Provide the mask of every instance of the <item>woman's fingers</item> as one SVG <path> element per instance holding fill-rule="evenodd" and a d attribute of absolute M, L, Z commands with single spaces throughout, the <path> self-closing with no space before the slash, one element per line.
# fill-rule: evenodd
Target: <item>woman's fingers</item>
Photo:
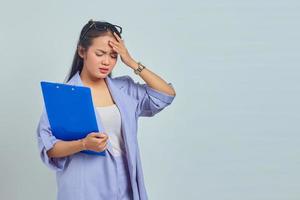
<path fill-rule="evenodd" d="M 119 42 L 123 42 L 123 40 L 118 36 L 119 35 L 114 32 L 113 33 L 115 37 L 116 37 Z"/>
<path fill-rule="evenodd" d="M 99 145 L 97 146 L 97 150 L 100 151 L 102 151 L 106 149 L 107 147 L 107 141 L 103 142 Z"/>
<path fill-rule="evenodd" d="M 88 134 L 93 137 L 102 138 L 108 137 L 107 134 L 106 134 L 103 132 L 95 132 Z"/>
<path fill-rule="evenodd" d="M 98 152 L 105 150 L 107 147 L 107 140 L 109 139 L 107 134 L 104 132 L 92 132 L 91 134 L 90 132 L 86 138 L 86 145 L 87 149 L 93 150 L 96 151 L 100 151 Z"/>

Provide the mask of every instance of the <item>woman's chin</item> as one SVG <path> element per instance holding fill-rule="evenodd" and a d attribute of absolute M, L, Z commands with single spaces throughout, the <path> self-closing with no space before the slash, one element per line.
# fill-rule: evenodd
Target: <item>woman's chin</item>
<path fill-rule="evenodd" d="M 104 73 L 98 72 L 96 76 L 98 78 L 106 78 L 107 77 L 109 73 L 107 72 L 108 73 Z"/>

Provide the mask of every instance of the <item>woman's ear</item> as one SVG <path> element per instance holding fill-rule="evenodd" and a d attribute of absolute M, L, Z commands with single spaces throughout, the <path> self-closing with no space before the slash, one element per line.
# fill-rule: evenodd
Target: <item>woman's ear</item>
<path fill-rule="evenodd" d="M 79 45 L 77 49 L 78 54 L 83 60 L 84 56 L 84 48 L 83 47 Z"/>

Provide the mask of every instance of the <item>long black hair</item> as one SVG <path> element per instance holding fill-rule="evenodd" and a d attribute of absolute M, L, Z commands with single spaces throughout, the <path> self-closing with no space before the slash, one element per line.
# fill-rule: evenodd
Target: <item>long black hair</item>
<path fill-rule="evenodd" d="M 83 60 L 84 59 L 79 56 L 78 51 L 79 45 L 83 48 L 86 53 L 88 49 L 92 44 L 93 40 L 93 39 L 106 34 L 106 33 L 111 32 L 111 33 L 116 32 L 119 37 L 122 38 L 121 36 L 122 28 L 119 26 L 110 23 L 105 21 L 93 21 L 91 18 L 88 23 L 84 25 L 80 33 L 72 63 L 71 68 L 66 78 L 65 82 L 68 82 L 77 72 L 81 73 L 83 66 Z M 107 75 L 110 77 L 112 76 L 112 72 L 111 72 Z M 116 26 L 120 28 L 120 32 L 116 27 Z"/>

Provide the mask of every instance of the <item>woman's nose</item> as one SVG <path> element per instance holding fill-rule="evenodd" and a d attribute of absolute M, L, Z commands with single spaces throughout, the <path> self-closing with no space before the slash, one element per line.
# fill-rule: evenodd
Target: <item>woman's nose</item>
<path fill-rule="evenodd" d="M 103 64 L 108 65 L 109 65 L 109 56 L 105 55 L 102 61 Z"/>

